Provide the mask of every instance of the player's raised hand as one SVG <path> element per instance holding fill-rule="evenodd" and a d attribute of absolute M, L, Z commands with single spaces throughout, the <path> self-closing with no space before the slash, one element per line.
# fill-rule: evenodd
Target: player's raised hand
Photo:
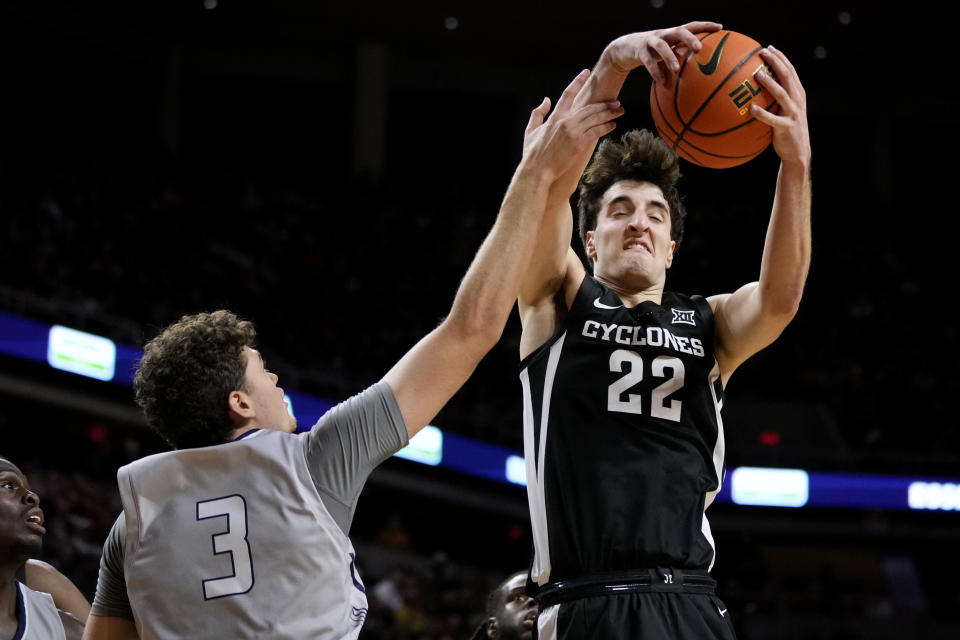
<path fill-rule="evenodd" d="M 804 163 L 809 161 L 811 151 L 807 115 L 805 90 L 793 65 L 783 53 L 772 46 L 768 46 L 760 51 L 761 56 L 771 67 L 773 75 L 762 69 L 756 73 L 756 78 L 775 98 L 780 110 L 775 114 L 754 104 L 750 108 L 751 116 L 773 128 L 773 147 L 783 163 L 788 164 L 795 162 Z"/>
<path fill-rule="evenodd" d="M 615 128 L 614 119 L 623 114 L 623 109 L 617 100 L 598 102 L 574 107 L 574 100 L 589 78 L 590 70 L 584 70 L 566 87 L 551 114 L 551 103 L 548 97 L 532 111 L 525 131 L 523 149 L 523 163 L 535 164 L 551 172 L 554 177 L 558 177 L 568 171 L 582 155 L 591 153 L 598 139 Z"/>
<path fill-rule="evenodd" d="M 605 49 L 603 55 L 611 66 L 622 73 L 626 73 L 640 66 L 645 66 L 655 82 L 668 86 L 671 85 L 679 69 L 682 58 L 689 51 L 697 52 L 703 47 L 695 34 L 716 31 L 722 28 L 721 24 L 708 21 L 694 21 L 680 26 L 628 34 L 613 40 Z"/>

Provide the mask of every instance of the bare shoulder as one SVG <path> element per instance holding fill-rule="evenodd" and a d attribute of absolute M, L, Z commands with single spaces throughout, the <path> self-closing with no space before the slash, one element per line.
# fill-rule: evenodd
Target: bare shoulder
<path fill-rule="evenodd" d="M 33 590 L 50 594 L 58 608 L 76 618 L 82 623 L 87 619 L 90 609 L 90 604 L 85 595 L 75 586 L 71 580 L 50 564 L 36 559 L 29 559 L 25 566 L 25 573 L 26 585 Z"/>
<path fill-rule="evenodd" d="M 717 294 L 708 296 L 706 298 L 712 312 L 716 314 L 723 303 L 729 296 L 729 293 L 725 293 L 721 294 Z"/>

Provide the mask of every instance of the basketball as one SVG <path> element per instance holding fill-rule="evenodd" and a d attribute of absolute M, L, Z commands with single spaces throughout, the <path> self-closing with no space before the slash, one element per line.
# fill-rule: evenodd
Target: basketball
<path fill-rule="evenodd" d="M 761 44 L 738 32 L 723 30 L 698 35 L 703 47 L 698 53 L 689 52 L 683 57 L 677 77 L 671 88 L 666 88 L 657 83 L 653 84 L 650 97 L 653 120 L 659 135 L 683 158 L 699 166 L 718 169 L 740 165 L 759 155 L 772 141 L 772 128 L 750 116 L 749 106 L 754 103 L 773 112 L 777 109 L 774 99 L 754 76 L 762 68 L 772 75 L 772 71 L 760 56 Z"/>

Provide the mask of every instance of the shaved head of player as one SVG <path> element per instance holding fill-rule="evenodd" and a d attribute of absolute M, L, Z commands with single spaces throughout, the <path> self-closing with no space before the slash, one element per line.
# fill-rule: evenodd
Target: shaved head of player
<path fill-rule="evenodd" d="M 485 617 L 471 636 L 471 640 L 530 640 L 533 636 L 537 613 L 537 602 L 525 592 L 527 572 L 523 571 L 511 575 L 488 595 L 485 610 Z"/>
<path fill-rule="evenodd" d="M 27 560 L 39 554 L 45 532 L 43 511 L 40 507 L 40 498 L 31 488 L 26 477 L 17 466 L 0 456 L 0 638 L 14 638 L 25 640 L 75 640 L 81 637 L 82 623 L 71 615 L 59 610 L 49 594 L 35 591 L 15 578 Z"/>

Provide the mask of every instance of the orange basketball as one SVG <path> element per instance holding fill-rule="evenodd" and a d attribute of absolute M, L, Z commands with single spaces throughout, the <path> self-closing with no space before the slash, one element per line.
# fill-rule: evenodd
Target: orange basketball
<path fill-rule="evenodd" d="M 655 82 L 651 90 L 651 111 L 656 128 L 660 135 L 682 158 L 701 166 L 720 169 L 740 165 L 760 154 L 772 141 L 772 128 L 750 116 L 749 105 L 755 104 L 775 112 L 777 107 L 769 91 L 765 90 L 754 75 L 762 68 L 772 75 L 772 71 L 761 58 L 759 52 L 762 48 L 755 40 L 734 31 L 723 30 L 698 35 L 703 47 L 696 55 L 689 51 L 682 61 L 674 86 L 668 90 Z"/>

